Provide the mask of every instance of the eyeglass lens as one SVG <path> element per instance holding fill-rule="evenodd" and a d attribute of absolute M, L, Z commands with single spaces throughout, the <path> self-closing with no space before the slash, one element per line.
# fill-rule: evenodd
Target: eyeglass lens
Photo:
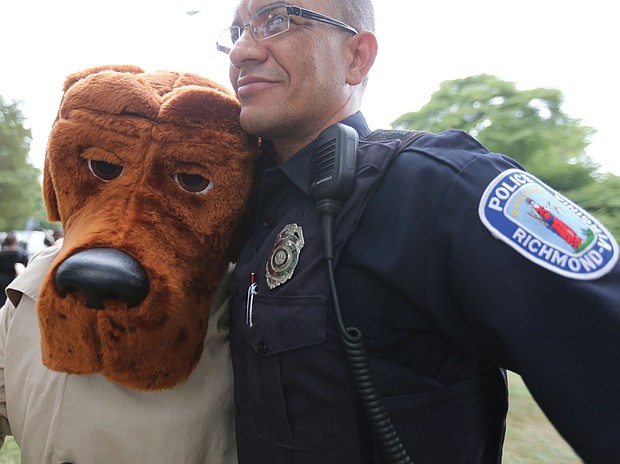
<path fill-rule="evenodd" d="M 277 5 L 260 11 L 252 18 L 247 26 L 249 26 L 251 33 L 255 40 L 260 41 L 269 38 L 287 31 L 290 26 L 290 18 L 287 9 L 285 5 Z M 224 31 L 218 39 L 217 44 L 218 50 L 228 53 L 239 39 L 245 26 L 232 26 Z"/>

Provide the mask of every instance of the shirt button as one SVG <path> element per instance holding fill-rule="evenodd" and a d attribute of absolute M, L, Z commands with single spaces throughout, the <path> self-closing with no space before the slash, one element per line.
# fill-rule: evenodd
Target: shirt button
<path fill-rule="evenodd" d="M 241 348 L 240 350 L 240 346 L 239 344 L 235 344 L 235 352 L 238 354 L 240 354 Z"/>
<path fill-rule="evenodd" d="M 273 219 L 269 217 L 269 218 L 266 219 L 263 224 L 265 229 L 271 229 L 273 226 Z"/>
<path fill-rule="evenodd" d="M 240 414 L 240 409 L 238 405 L 236 403 L 235 408 L 235 415 L 239 416 Z"/>
<path fill-rule="evenodd" d="M 267 352 L 267 345 L 264 341 L 260 341 L 258 345 L 258 349 L 259 353 L 264 354 Z"/>
<path fill-rule="evenodd" d="M 236 296 L 240 295 L 240 289 L 239 287 L 235 287 L 234 293 L 236 294 L 234 295 L 238 295 Z"/>

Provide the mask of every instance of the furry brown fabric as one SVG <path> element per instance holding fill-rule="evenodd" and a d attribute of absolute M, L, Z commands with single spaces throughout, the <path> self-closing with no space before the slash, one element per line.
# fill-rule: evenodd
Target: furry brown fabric
<path fill-rule="evenodd" d="M 196 75 L 171 72 L 146 73 L 134 66 L 112 66 L 86 70 L 67 77 L 60 109 L 49 139 L 44 169 L 44 196 L 50 220 L 63 222 L 65 236 L 61 251 L 45 278 L 37 302 L 44 365 L 54 370 L 82 374 L 101 372 L 112 381 L 141 390 L 167 389 L 185 380 L 200 359 L 213 294 L 227 266 L 234 231 L 246 209 L 252 185 L 253 167 L 258 151 L 257 141 L 243 133 L 238 124 L 239 105 L 235 97 L 221 85 Z M 138 262 L 148 278 L 148 294 L 137 304 L 128 303 L 109 290 L 102 296 L 104 309 L 95 309 L 80 286 L 59 287 L 57 268 L 70 257 L 86 249 L 112 249 L 121 251 Z M 195 193 L 211 181 L 212 189 Z M 90 264 L 79 275 L 90 272 Z"/>

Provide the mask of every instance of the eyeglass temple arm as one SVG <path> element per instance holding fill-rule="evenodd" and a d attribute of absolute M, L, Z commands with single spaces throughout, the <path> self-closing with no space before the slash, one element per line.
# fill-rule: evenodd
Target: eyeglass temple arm
<path fill-rule="evenodd" d="M 313 12 L 313 11 L 294 6 L 288 5 L 286 7 L 289 14 L 301 17 L 305 17 L 314 20 L 340 27 L 354 34 L 358 34 L 358 31 L 354 28 L 350 26 L 345 23 L 333 18 L 328 17 L 318 13 Z"/>

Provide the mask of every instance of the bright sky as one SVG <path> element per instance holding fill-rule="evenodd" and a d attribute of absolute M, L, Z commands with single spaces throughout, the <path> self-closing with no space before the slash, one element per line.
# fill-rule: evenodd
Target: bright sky
<path fill-rule="evenodd" d="M 565 96 L 564 112 L 599 130 L 587 152 L 608 171 L 620 175 L 620 150 L 614 139 L 619 129 L 617 116 L 620 109 L 618 62 L 620 39 L 617 14 L 608 0 L 591 0 L 586 3 L 561 0 L 446 0 L 442 1 L 374 0 L 380 49 L 366 94 L 363 111 L 372 129 L 385 128 L 402 113 L 420 110 L 442 81 L 486 73 L 517 84 L 519 90 L 541 87 L 557 87 Z M 42 168 L 46 141 L 60 101 L 62 84 L 68 74 L 85 68 L 107 64 L 135 64 L 148 71 L 163 69 L 198 73 L 228 85 L 227 58 L 215 50 L 214 42 L 219 32 L 230 23 L 237 0 L 108 0 L 104 2 L 89 2 L 82 0 L 0 0 L 0 30 L 2 34 L 2 52 L 0 56 L 0 94 L 6 101 L 19 100 L 34 138 L 31 148 L 31 162 Z M 185 13 L 193 10 L 202 10 L 191 17 Z"/>

